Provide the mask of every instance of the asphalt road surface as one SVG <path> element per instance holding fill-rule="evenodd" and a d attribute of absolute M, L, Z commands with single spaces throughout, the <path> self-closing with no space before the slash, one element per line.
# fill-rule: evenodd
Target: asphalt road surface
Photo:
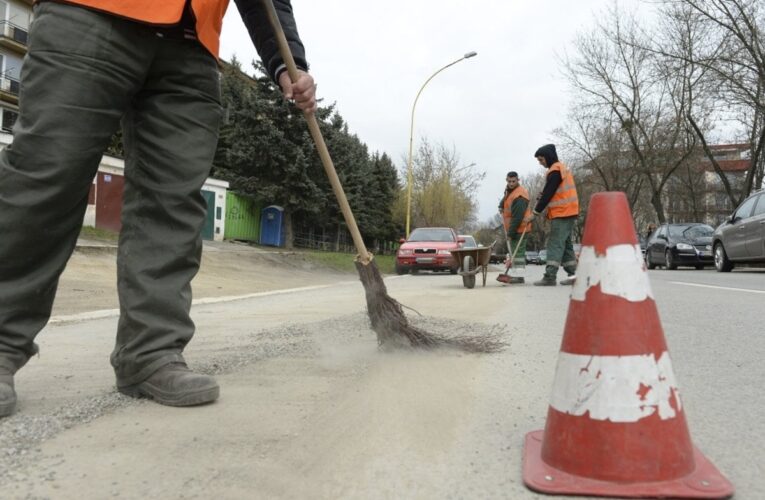
<path fill-rule="evenodd" d="M 490 272 L 486 287 L 464 288 L 459 277 L 447 274 L 394 277 L 386 280 L 390 295 L 409 307 L 406 315 L 419 325 L 448 334 L 502 332 L 510 346 L 500 354 L 470 355 L 452 352 L 380 353 L 366 322 L 361 284 L 356 280 L 196 305 L 192 311 L 199 332 L 186 351 L 191 366 L 217 375 L 223 392 L 216 404 L 190 409 L 169 408 L 116 395 L 108 359 L 117 319 L 109 313 L 57 319 L 38 338 L 42 352 L 18 374 L 19 408 L 15 416 L 0 421 L 0 489 L 2 498 L 478 498 L 550 498 L 525 489 L 520 474 L 525 433 L 543 428 L 569 300 L 570 287 L 503 286 L 494 281 L 498 268 Z M 747 270 L 724 274 L 708 270 L 649 271 L 693 442 L 735 484 L 737 499 L 765 499 L 765 400 L 761 386 L 765 375 L 765 270 Z M 541 276 L 542 266 L 527 269 L 531 279 Z"/>

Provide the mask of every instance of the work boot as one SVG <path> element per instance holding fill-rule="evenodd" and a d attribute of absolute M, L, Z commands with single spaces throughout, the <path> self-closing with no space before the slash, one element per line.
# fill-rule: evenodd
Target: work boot
<path fill-rule="evenodd" d="M 559 282 L 562 285 L 573 285 L 576 280 L 576 276 L 577 275 L 573 274 L 563 279 Z"/>
<path fill-rule="evenodd" d="M 137 384 L 125 386 L 118 386 L 118 391 L 129 396 L 138 398 L 145 397 L 152 399 L 161 404 L 171 406 L 191 406 L 209 403 L 217 399 L 219 395 L 219 386 L 213 377 L 192 372 L 183 362 L 174 362 L 163 366 L 143 381 Z"/>
<path fill-rule="evenodd" d="M 552 278 L 545 276 L 540 280 L 535 282 L 534 281 L 534 286 L 556 286 L 556 282 L 554 277 Z"/>
<path fill-rule="evenodd" d="M 14 387 L 14 377 L 12 373 L 5 368 L 0 367 L 0 418 L 8 416 L 14 412 L 17 399 Z"/>
<path fill-rule="evenodd" d="M 508 282 L 510 284 L 524 284 L 525 282 L 525 278 L 521 277 L 511 277 Z"/>

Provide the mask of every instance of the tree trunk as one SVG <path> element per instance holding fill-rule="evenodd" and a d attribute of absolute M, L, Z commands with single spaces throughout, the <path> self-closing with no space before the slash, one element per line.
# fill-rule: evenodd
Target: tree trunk
<path fill-rule="evenodd" d="M 665 212 L 662 205 L 661 200 L 660 192 L 653 190 L 651 198 L 651 203 L 656 213 L 660 225 L 666 222 Z"/>

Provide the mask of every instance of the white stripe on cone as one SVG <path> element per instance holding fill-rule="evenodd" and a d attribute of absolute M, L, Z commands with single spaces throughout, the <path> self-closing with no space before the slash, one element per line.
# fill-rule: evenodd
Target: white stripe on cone
<path fill-rule="evenodd" d="M 582 247 L 577 266 L 577 278 L 572 290 L 571 300 L 584 301 L 587 291 L 598 284 L 602 293 L 621 297 L 631 302 L 639 302 L 653 297 L 639 245 L 620 244 L 607 248 L 605 255 L 597 255 L 594 248 L 590 246 Z"/>
<path fill-rule="evenodd" d="M 592 420 L 608 420 L 612 422 L 633 423 L 657 413 L 663 421 L 677 416 L 675 409 L 682 409 L 676 380 L 668 353 L 664 351 L 657 361 L 653 354 L 622 356 L 604 356 L 578 355 L 561 352 L 558 360 L 550 405 L 558 411 L 579 417 L 588 412 Z"/>

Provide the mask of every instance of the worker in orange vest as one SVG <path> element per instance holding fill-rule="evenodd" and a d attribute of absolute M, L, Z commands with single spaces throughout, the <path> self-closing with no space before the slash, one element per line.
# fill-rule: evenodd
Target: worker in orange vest
<path fill-rule="evenodd" d="M 530 198 L 527 189 L 520 185 L 517 172 L 511 171 L 506 174 L 506 186 L 505 193 L 500 203 L 500 208 L 503 219 L 503 225 L 508 243 L 508 254 L 507 259 L 513 259 L 505 264 L 509 267 L 509 274 L 501 274 L 496 280 L 510 284 L 525 284 L 526 248 L 526 233 L 531 232 L 531 221 Z"/>
<path fill-rule="evenodd" d="M 86 209 L 89 189 L 110 138 L 122 127 L 126 157 L 124 198 L 118 256 L 118 286 L 120 314 L 115 348 L 111 356 L 118 390 L 133 397 L 149 397 L 164 405 L 187 406 L 213 402 L 220 392 L 214 377 L 193 372 L 186 365 L 182 352 L 195 331 L 190 315 L 191 281 L 199 269 L 206 204 L 200 190 L 209 174 L 216 148 L 221 115 L 218 61 L 219 35 L 228 0 L 43 0 L 35 3 L 29 48 L 21 73 L 20 109 L 12 144 L 0 153 L 0 418 L 15 410 L 14 374 L 39 350 L 33 341 L 50 316 L 58 279 L 74 249 Z M 289 0 L 275 0 L 275 5 L 301 73 L 294 83 L 289 80 L 261 0 L 235 0 L 269 76 L 280 85 L 284 95 L 305 112 L 316 111 L 315 84 L 310 75 Z"/>
<path fill-rule="evenodd" d="M 545 186 L 539 196 L 531 217 L 537 216 L 547 208 L 547 218 L 551 220 L 551 231 L 548 239 L 547 250 L 546 269 L 542 279 L 533 284 L 537 286 L 555 286 L 558 269 L 562 266 L 566 272 L 568 276 L 560 282 L 563 286 L 575 283 L 577 262 L 572 240 L 572 234 L 579 212 L 578 196 L 573 176 L 570 170 L 566 165 L 559 161 L 554 144 L 548 144 L 539 148 L 534 155 L 541 166 L 547 169 Z"/>

